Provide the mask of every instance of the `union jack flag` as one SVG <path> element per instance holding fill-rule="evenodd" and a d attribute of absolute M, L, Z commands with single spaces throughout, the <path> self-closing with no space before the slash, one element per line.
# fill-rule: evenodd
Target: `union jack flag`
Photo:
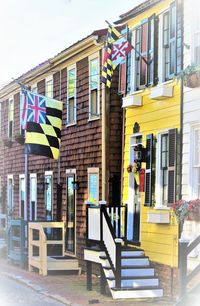
<path fill-rule="evenodd" d="M 45 124 L 46 122 L 46 99 L 45 97 L 31 92 L 24 89 L 21 95 L 21 127 L 25 130 L 27 126 L 27 122 L 33 122 L 41 124 Z"/>

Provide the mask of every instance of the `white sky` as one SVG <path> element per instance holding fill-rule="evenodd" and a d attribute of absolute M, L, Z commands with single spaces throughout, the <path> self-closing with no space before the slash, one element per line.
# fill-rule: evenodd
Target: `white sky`
<path fill-rule="evenodd" d="M 141 0 L 0 0 L 0 41 L 1 45 L 0 50 L 0 87 L 7 82 L 11 81 L 12 77 L 16 78 L 35 66 L 53 56 L 75 42 L 92 33 L 94 30 L 107 27 L 105 20 L 112 22 L 118 20 L 119 15 L 131 9 L 139 3 L 144 2 Z"/>

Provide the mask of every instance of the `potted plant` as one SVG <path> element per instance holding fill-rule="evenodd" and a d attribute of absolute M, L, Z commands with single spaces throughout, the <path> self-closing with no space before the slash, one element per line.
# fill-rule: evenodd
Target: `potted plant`
<path fill-rule="evenodd" d="M 200 65 L 194 64 L 190 64 L 192 65 L 189 65 L 181 72 L 180 77 L 182 77 L 183 81 L 183 84 L 187 87 L 193 88 L 198 87 L 200 86 Z"/>
<path fill-rule="evenodd" d="M 178 223 L 183 224 L 185 220 L 195 221 L 199 222 L 200 220 L 200 199 L 195 199 L 197 200 L 184 201 L 186 200 L 180 200 L 174 203 L 173 206 L 173 210 L 176 216 Z"/>

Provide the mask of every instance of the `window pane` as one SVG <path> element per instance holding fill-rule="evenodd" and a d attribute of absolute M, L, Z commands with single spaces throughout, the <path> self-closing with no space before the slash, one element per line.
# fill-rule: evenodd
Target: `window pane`
<path fill-rule="evenodd" d="M 97 89 L 93 90 L 92 89 L 91 96 L 91 117 L 94 116 L 98 115 L 98 111 L 97 100 Z"/>
<path fill-rule="evenodd" d="M 25 194 L 25 178 L 21 178 L 20 181 L 20 199 L 21 215 L 21 216 L 23 220 L 25 216 L 24 215 L 24 210 Z"/>
<path fill-rule="evenodd" d="M 194 166 L 200 166 L 200 130 L 198 129 L 199 130 L 195 130 L 195 136 L 194 134 L 195 140 L 193 141 L 195 141 L 194 156 L 195 154 L 194 159 Z"/>
<path fill-rule="evenodd" d="M 89 174 L 89 201 L 93 203 L 98 204 L 97 202 L 98 200 L 98 174 Z"/>
<path fill-rule="evenodd" d="M 145 62 L 143 61 L 145 60 L 141 60 L 141 64 L 140 77 L 140 85 L 145 85 L 146 83 L 146 68 L 147 66 Z"/>
<path fill-rule="evenodd" d="M 75 69 L 71 69 L 73 70 L 69 70 L 68 75 L 68 95 L 69 97 L 73 97 L 75 94 Z"/>
<path fill-rule="evenodd" d="M 147 51 L 147 37 L 148 29 L 148 25 L 146 22 L 143 26 L 142 24 L 142 40 L 141 51 L 142 53 L 146 53 Z"/>
<path fill-rule="evenodd" d="M 52 98 L 53 98 L 53 80 L 50 80 L 46 82 L 46 96 Z"/>
<path fill-rule="evenodd" d="M 200 32 L 198 33 L 196 33 L 194 39 L 194 45 L 195 43 L 194 50 L 194 61 L 196 64 L 200 64 Z"/>
<path fill-rule="evenodd" d="M 98 69 L 98 58 L 95 59 L 90 61 L 90 86 L 91 90 L 94 89 L 98 88 L 98 82 L 99 78 Z"/>
<path fill-rule="evenodd" d="M 51 220 L 52 220 L 52 177 L 50 176 L 46 176 L 45 179 L 45 192 L 46 208 L 46 217 L 48 221 Z"/>
<path fill-rule="evenodd" d="M 175 39 L 174 41 L 170 43 L 170 74 L 173 74 L 175 71 L 175 56 L 176 52 L 175 47 Z"/>
<path fill-rule="evenodd" d="M 74 102 L 74 98 L 70 98 L 68 101 L 68 123 L 73 123 L 75 120 L 75 113 Z"/>
<path fill-rule="evenodd" d="M 168 11 L 165 15 L 164 13 L 163 20 L 163 45 L 165 46 L 169 45 L 169 15 Z"/>
<path fill-rule="evenodd" d="M 175 37 L 176 27 L 176 9 L 175 2 L 172 6 L 171 4 L 170 19 L 170 38 L 174 38 Z"/>
<path fill-rule="evenodd" d="M 162 135 L 161 138 L 161 169 L 163 169 L 167 168 L 168 164 L 168 134 L 164 134 L 166 135 Z"/>

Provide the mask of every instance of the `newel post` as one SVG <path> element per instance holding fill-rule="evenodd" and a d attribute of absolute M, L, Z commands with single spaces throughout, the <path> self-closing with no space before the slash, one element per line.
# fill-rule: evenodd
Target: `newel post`
<path fill-rule="evenodd" d="M 122 239 L 118 238 L 115 239 L 116 247 L 116 281 L 115 285 L 117 288 L 121 288 L 121 249 Z"/>
<path fill-rule="evenodd" d="M 181 297 L 185 294 L 186 290 L 187 280 L 187 252 L 188 240 L 184 240 L 180 239 L 179 242 L 179 277 L 180 293 L 180 297 Z"/>

